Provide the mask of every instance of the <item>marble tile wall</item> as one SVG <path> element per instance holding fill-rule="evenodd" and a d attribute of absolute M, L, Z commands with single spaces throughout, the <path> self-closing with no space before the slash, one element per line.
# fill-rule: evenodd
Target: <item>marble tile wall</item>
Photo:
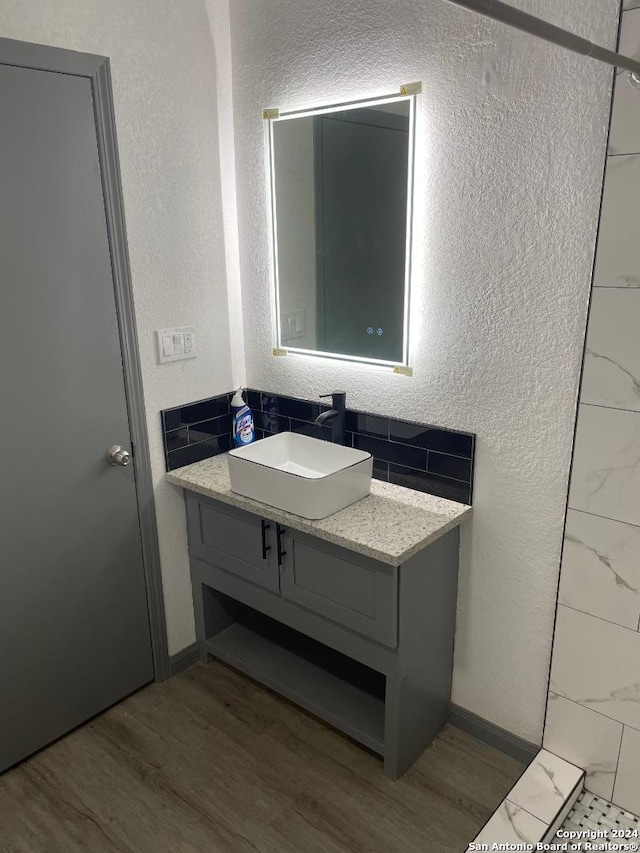
<path fill-rule="evenodd" d="M 615 802 L 624 800 L 624 807 L 636 815 L 640 815 L 640 786 L 639 782 L 640 768 L 640 732 L 625 726 L 622 742 L 613 798 Z"/>
<path fill-rule="evenodd" d="M 586 770 L 585 789 L 635 814 L 640 814 L 640 229 L 636 210 L 640 193 L 640 91 L 630 86 L 623 72 L 616 79 L 609 146 L 576 433 L 560 579 L 557 617 L 543 745 L 546 749 Z M 620 51 L 640 58 L 640 0 L 624 0 Z"/>
<path fill-rule="evenodd" d="M 591 792 L 607 799 L 611 799 L 623 729 L 622 724 L 608 718 L 586 707 L 565 699 L 554 692 L 550 692 L 545 730 L 545 744 L 547 749 L 585 768 L 587 773 L 585 784 Z"/>

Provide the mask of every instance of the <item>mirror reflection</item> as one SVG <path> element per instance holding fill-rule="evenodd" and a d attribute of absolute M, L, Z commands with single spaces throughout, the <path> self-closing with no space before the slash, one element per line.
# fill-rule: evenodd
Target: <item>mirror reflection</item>
<path fill-rule="evenodd" d="M 279 347 L 395 363 L 406 363 L 408 270 L 412 98 L 405 98 L 383 103 L 371 102 L 321 113 L 286 116 L 271 122 L 276 266 L 279 315 Z"/>

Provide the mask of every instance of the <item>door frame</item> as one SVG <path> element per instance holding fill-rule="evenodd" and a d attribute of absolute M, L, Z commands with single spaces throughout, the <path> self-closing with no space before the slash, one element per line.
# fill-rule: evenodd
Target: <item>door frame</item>
<path fill-rule="evenodd" d="M 155 681 L 162 681 L 169 677 L 170 669 L 153 485 L 131 277 L 118 153 L 109 58 L 50 46 L 0 38 L 0 64 L 83 77 L 90 79 L 109 248 L 123 367 L 126 401 L 130 428 L 143 561 Z"/>

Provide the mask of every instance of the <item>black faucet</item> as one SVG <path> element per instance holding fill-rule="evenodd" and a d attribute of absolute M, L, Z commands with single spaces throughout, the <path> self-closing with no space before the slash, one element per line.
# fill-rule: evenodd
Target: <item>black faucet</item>
<path fill-rule="evenodd" d="M 314 421 L 315 424 L 321 426 L 331 420 L 332 442 L 344 445 L 346 440 L 345 417 L 346 391 L 335 391 L 330 394 L 320 395 L 321 399 L 332 397 L 332 409 L 321 413 Z"/>

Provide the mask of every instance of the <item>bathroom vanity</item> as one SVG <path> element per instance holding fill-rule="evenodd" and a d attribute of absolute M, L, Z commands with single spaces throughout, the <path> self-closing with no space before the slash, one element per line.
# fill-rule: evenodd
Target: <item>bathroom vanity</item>
<path fill-rule="evenodd" d="M 386 775 L 396 779 L 413 763 L 446 722 L 450 697 L 455 623 L 460 523 L 471 513 L 471 507 L 387 483 L 372 481 L 370 495 L 324 519 L 312 521 L 231 492 L 226 454 L 167 473 L 167 480 L 185 489 L 190 560 L 198 647 L 202 661 L 215 656 L 298 704 L 382 756 Z"/>

